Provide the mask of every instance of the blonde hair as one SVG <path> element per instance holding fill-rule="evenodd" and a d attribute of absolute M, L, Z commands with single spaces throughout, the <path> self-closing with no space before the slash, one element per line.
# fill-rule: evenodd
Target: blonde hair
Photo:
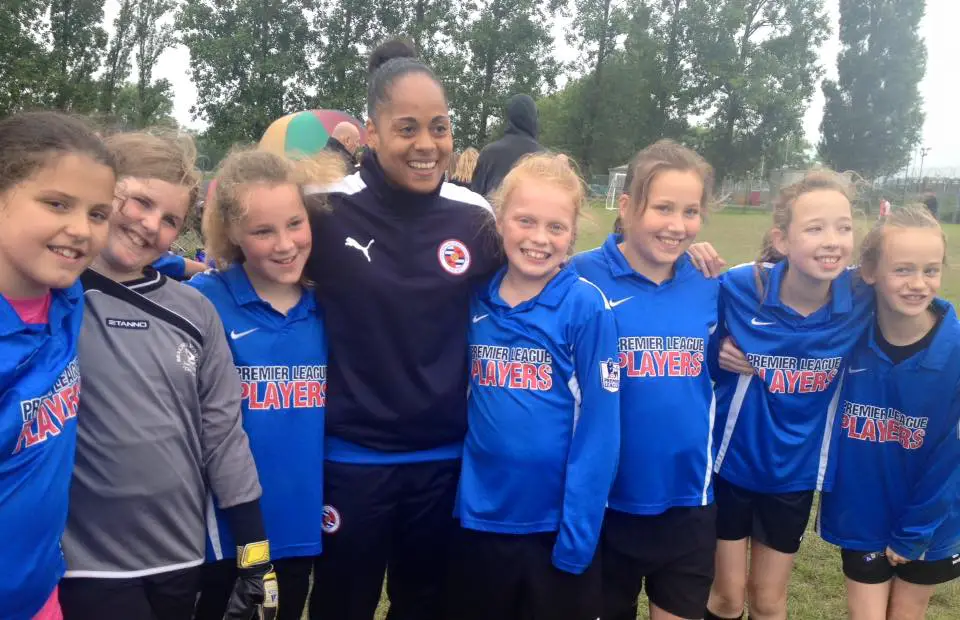
<path fill-rule="evenodd" d="M 230 226 L 246 217 L 249 207 L 245 199 L 246 191 L 253 185 L 273 186 L 291 184 L 301 187 L 308 184 L 327 185 L 345 176 L 344 165 L 340 157 L 332 153 L 322 152 L 309 158 L 295 160 L 282 155 L 247 147 L 233 150 L 220 164 L 215 179 L 216 185 L 203 210 L 202 228 L 207 254 L 221 266 L 244 262 L 242 251 L 230 238 Z"/>
<path fill-rule="evenodd" d="M 882 254 L 884 236 L 887 229 L 892 228 L 906 229 L 911 228 L 918 228 L 934 230 L 939 232 L 944 246 L 944 255 L 943 264 L 946 264 L 946 258 L 947 238 L 940 224 L 924 204 L 911 204 L 904 207 L 891 211 L 886 218 L 878 220 L 864 238 L 861 246 L 860 259 L 861 272 L 872 274 L 876 269 Z"/>
<path fill-rule="evenodd" d="M 115 134 L 105 138 L 104 142 L 117 163 L 117 180 L 127 177 L 142 179 L 154 179 L 185 187 L 189 192 L 188 213 L 196 202 L 202 175 L 195 167 L 197 152 L 193 139 L 187 134 L 172 132 L 129 132 Z"/>
<path fill-rule="evenodd" d="M 765 279 L 762 266 L 765 263 L 777 263 L 787 258 L 774 247 L 773 231 L 778 230 L 785 236 L 792 221 L 793 206 L 800 197 L 810 192 L 826 190 L 839 192 L 851 202 L 851 215 L 852 213 L 852 203 L 856 196 L 855 188 L 852 182 L 845 176 L 826 168 L 808 170 L 800 180 L 781 189 L 773 206 L 773 226 L 763 236 L 760 254 L 754 266 L 755 278 L 760 299 L 765 298 Z"/>
<path fill-rule="evenodd" d="M 572 254 L 577 235 L 577 224 L 586 201 L 586 186 L 568 158 L 560 154 L 548 153 L 538 153 L 525 156 L 517 162 L 491 197 L 497 221 L 502 221 L 511 195 L 521 183 L 527 180 L 537 180 L 554 185 L 569 194 L 574 207 L 574 220 L 573 237 L 570 247 L 570 253 Z"/>
<path fill-rule="evenodd" d="M 479 156 L 479 151 L 475 148 L 469 147 L 458 156 L 455 169 L 451 179 L 465 183 L 469 183 L 472 181 Z"/>
<path fill-rule="evenodd" d="M 714 182 L 714 172 L 712 166 L 695 151 L 668 139 L 662 139 L 638 152 L 629 164 L 623 193 L 629 196 L 633 214 L 642 214 L 646 207 L 651 184 L 660 173 L 666 171 L 694 172 L 701 180 L 703 187 L 700 203 L 702 209 L 707 209 L 712 202 L 712 190 Z M 614 232 L 622 233 L 622 221 L 618 215 L 614 224 Z"/>

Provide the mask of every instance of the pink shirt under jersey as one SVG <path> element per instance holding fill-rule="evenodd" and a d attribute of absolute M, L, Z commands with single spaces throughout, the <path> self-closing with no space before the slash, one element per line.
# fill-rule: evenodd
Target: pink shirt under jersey
<path fill-rule="evenodd" d="M 24 323 L 31 324 L 47 324 L 52 295 L 49 291 L 44 297 L 25 299 L 15 299 L 5 298 Z"/>
<path fill-rule="evenodd" d="M 58 588 L 55 589 L 41 610 L 34 616 L 33 620 L 64 620 L 58 599 Z"/>

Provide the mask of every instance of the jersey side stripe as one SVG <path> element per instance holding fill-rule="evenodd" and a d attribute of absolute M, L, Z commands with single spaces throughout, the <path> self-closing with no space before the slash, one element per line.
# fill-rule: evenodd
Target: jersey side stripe
<path fill-rule="evenodd" d="M 574 416 L 573 433 L 575 433 L 580 418 L 582 397 L 578 380 L 576 374 L 574 373 L 568 382 L 568 388 L 573 396 L 575 401 Z"/>
<path fill-rule="evenodd" d="M 217 518 L 212 494 L 208 492 L 206 500 L 206 516 L 207 534 L 216 560 L 222 560 L 224 557 Z"/>
<path fill-rule="evenodd" d="M 816 486 L 816 491 L 822 491 L 828 465 L 832 434 L 838 406 L 846 373 L 841 373 L 840 379 L 836 389 L 835 393 L 828 406 L 824 432 L 820 453 Z"/>
<path fill-rule="evenodd" d="M 716 413 L 716 396 L 714 392 L 711 399 L 709 411 L 709 424 L 706 450 L 707 462 L 705 470 L 704 482 L 701 501 L 701 505 L 705 506 L 708 505 L 708 494 L 713 472 L 712 451 L 713 435 Z"/>
<path fill-rule="evenodd" d="M 714 472 L 719 473 L 735 427 L 742 408 L 743 402 L 753 375 L 739 375 L 737 386 L 730 407 L 727 421 L 714 467 Z"/>

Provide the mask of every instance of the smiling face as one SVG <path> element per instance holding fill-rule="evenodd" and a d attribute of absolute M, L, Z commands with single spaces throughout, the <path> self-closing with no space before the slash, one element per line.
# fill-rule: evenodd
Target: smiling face
<path fill-rule="evenodd" d="M 108 236 L 108 221 L 112 208 L 115 177 L 111 169 L 87 156 L 70 154 L 54 157 L 30 176 L 0 194 L 0 293 L 14 299 L 41 297 L 52 288 L 68 288 L 90 264 L 103 247 Z"/>
<path fill-rule="evenodd" d="M 819 189 L 801 194 L 792 204 L 791 219 L 786 231 L 777 228 L 772 231 L 772 239 L 775 249 L 787 258 L 791 269 L 811 280 L 819 282 L 829 282 L 841 275 L 850 262 L 854 246 L 852 208 L 849 200 L 843 193 L 830 189 Z"/>
<path fill-rule="evenodd" d="M 444 92 L 434 79 L 424 73 L 409 73 L 395 81 L 389 90 L 389 100 L 378 106 L 375 119 L 368 120 L 368 142 L 375 152 L 389 180 L 403 189 L 418 193 L 431 193 L 441 184 L 453 150 L 453 142 L 448 107 Z"/>
<path fill-rule="evenodd" d="M 243 200 L 246 212 L 241 221 L 231 224 L 229 234 L 231 239 L 240 249 L 244 257 L 243 267 L 256 288 L 257 283 L 295 284 L 300 281 L 312 244 L 311 232 L 307 219 L 307 213 L 296 184 L 255 185 L 246 190 Z"/>
<path fill-rule="evenodd" d="M 546 284 L 558 271 L 570 253 L 575 234 L 576 206 L 568 192 L 554 184 L 532 179 L 523 179 L 510 194 L 497 225 L 501 236 L 511 275 L 532 283 Z"/>
<path fill-rule="evenodd" d="M 621 196 L 620 210 L 624 239 L 622 249 L 628 261 L 634 269 L 652 280 L 659 282 L 669 277 L 678 258 L 684 254 L 699 233 L 702 223 L 703 180 L 696 172 L 688 170 L 668 170 L 660 171 L 650 182 L 644 205 L 634 205 L 628 195 Z"/>
<path fill-rule="evenodd" d="M 144 269 L 167 251 L 179 234 L 188 212 L 190 192 L 188 187 L 154 179 L 143 179 L 126 177 L 117 184 L 118 205 L 110 221 L 110 232 L 107 244 L 95 265 L 107 275 L 120 281 L 140 278 Z"/>
<path fill-rule="evenodd" d="M 876 267 L 863 270 L 863 280 L 874 287 L 880 307 L 893 316 L 914 318 L 922 314 L 930 305 L 940 288 L 945 252 L 942 234 L 937 228 L 908 228 L 888 227 L 883 234 L 882 247 Z"/>

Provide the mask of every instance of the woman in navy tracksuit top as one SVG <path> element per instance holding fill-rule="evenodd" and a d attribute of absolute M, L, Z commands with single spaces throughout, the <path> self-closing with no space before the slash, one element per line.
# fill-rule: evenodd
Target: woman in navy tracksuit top
<path fill-rule="evenodd" d="M 312 617 L 345 620 L 371 620 L 377 606 L 386 568 L 392 618 L 399 620 L 441 620 L 446 554 L 466 423 L 468 301 L 474 283 L 497 268 L 499 255 L 490 207 L 480 195 L 442 181 L 453 147 L 447 101 L 442 85 L 406 44 L 393 40 L 373 52 L 368 93 L 368 147 L 359 171 L 332 187 L 311 189 L 323 195 L 306 198 L 312 211 L 313 249 L 306 271 L 325 310 L 329 353 L 325 483 L 325 539 L 310 606 Z"/>

